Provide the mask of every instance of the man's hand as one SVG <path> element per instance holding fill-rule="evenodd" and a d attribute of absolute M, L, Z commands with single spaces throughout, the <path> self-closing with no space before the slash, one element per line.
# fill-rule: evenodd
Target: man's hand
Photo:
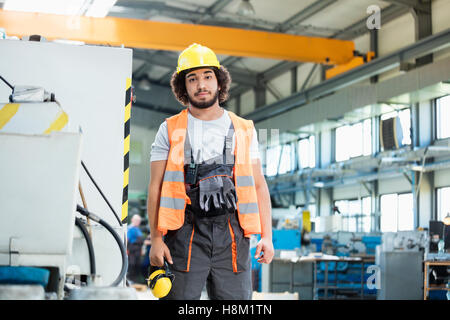
<path fill-rule="evenodd" d="M 162 267 L 164 264 L 164 258 L 166 259 L 169 264 L 173 264 L 173 262 L 171 256 L 170 251 L 167 246 L 162 239 L 163 238 L 155 238 L 157 239 L 152 239 L 152 245 L 150 249 L 150 265 L 155 266 Z"/>
<path fill-rule="evenodd" d="M 256 262 L 269 264 L 272 260 L 274 255 L 274 249 L 273 244 L 271 239 L 265 238 L 263 236 L 256 246 L 255 259 L 259 259 Z"/>

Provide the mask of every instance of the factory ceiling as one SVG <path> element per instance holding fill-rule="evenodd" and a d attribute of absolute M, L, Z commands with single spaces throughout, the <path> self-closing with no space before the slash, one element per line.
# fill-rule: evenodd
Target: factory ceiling
<path fill-rule="evenodd" d="M 369 32 L 366 23 L 368 15 L 367 8 L 373 4 L 380 8 L 384 24 L 406 13 L 415 5 L 413 1 L 395 1 L 363 0 L 359 1 L 339 0 L 312 0 L 300 1 L 294 0 L 272 1 L 250 0 L 255 12 L 249 15 L 243 15 L 238 13 L 242 0 L 182 0 L 148 1 L 119 0 L 109 12 L 109 16 L 164 22 L 170 22 L 208 26 L 214 26 L 246 30 L 270 32 L 281 34 L 344 40 L 352 40 Z M 290 71 L 307 62 L 260 57 L 243 56 L 238 54 L 231 55 L 219 54 L 219 59 L 230 71 L 233 81 L 230 93 L 232 99 L 249 90 L 268 90 L 278 101 L 284 97 L 269 82 L 283 74 Z M 175 68 L 179 51 L 136 49 L 134 53 L 133 74 L 134 83 L 138 91 L 148 89 L 154 84 L 158 89 L 162 86 L 170 89 L 170 78 Z M 313 67 L 305 77 L 306 81 L 297 88 L 293 88 L 292 92 L 306 90 L 310 85 L 308 81 L 314 73 L 321 73 L 321 68 Z M 142 102 L 142 107 L 162 111 L 164 107 L 153 105 L 149 102 L 138 101 L 136 107 Z M 178 106 L 166 106 L 168 114 Z M 223 41 L 231 41 L 228 37 Z"/>
<path fill-rule="evenodd" d="M 166 103 L 158 105 L 148 99 L 150 92 L 160 92 L 160 96 L 170 93 L 170 79 L 176 65 L 180 48 L 185 44 L 174 36 L 183 25 L 199 35 L 198 42 L 202 43 L 205 33 L 216 38 L 212 46 L 217 52 L 221 63 L 229 69 L 233 80 L 230 95 L 232 99 L 250 90 L 255 90 L 255 96 L 268 90 L 278 101 L 286 97 L 270 84 L 270 81 L 290 71 L 294 72 L 301 63 L 314 63 L 303 83 L 291 89 L 292 94 L 307 90 L 310 85 L 308 81 L 314 73 L 321 73 L 324 69 L 316 67 L 324 63 L 324 56 L 316 49 L 318 59 L 299 57 L 303 50 L 295 49 L 289 50 L 290 41 L 297 40 L 302 37 L 320 38 L 324 40 L 341 40 L 345 44 L 371 31 L 367 28 L 368 8 L 374 5 L 380 8 L 384 24 L 419 6 L 419 2 L 411 0 L 306 0 L 302 1 L 294 0 L 273 1 L 251 0 L 117 0 L 108 12 L 107 17 L 133 19 L 155 24 L 174 23 L 177 28 L 173 33 L 163 32 L 160 38 L 169 38 L 175 45 L 171 47 L 167 46 L 144 47 L 136 45 L 133 49 L 133 82 L 137 95 L 136 106 L 167 114 L 171 114 L 179 108 L 172 99 L 165 99 Z M 272 54 L 271 42 L 260 40 L 254 45 L 248 38 L 250 44 L 258 47 L 250 55 L 241 37 L 258 34 L 259 31 L 277 38 L 278 46 L 283 46 L 284 55 Z M 208 28 L 226 28 L 227 32 L 219 32 L 215 35 Z M 347 47 L 345 52 L 335 59 L 348 59 L 348 49 L 354 47 Z M 258 107 L 263 107 L 266 103 L 264 98 L 256 103 Z M 130 29 L 131 36 L 141 36 L 134 30 Z M 327 42 L 321 42 L 318 47 L 325 49 Z M 196 34 L 192 34 L 188 41 L 195 41 Z M 4 4 L 6 0 L 0 0 L 0 8 Z M 223 40 L 223 50 L 218 48 Z M 232 32 L 237 32 L 235 41 Z M 292 56 L 286 56 L 292 50 Z M 338 51 L 332 48 L 327 51 Z"/>

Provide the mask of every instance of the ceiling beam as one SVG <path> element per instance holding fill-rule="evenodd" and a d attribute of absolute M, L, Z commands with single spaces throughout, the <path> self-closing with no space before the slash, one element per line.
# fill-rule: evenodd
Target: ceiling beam
<path fill-rule="evenodd" d="M 275 27 L 273 31 L 285 32 L 299 24 L 305 20 L 318 13 L 330 5 L 336 2 L 338 0 L 318 0 L 294 15 L 279 25 L 280 26 Z M 293 64 L 292 62 L 282 62 L 276 66 L 269 69 L 264 72 L 263 79 L 269 80 L 274 78 L 278 76 L 292 68 Z M 229 57 L 234 60 L 229 62 L 233 63 L 239 60 L 239 57 Z M 299 64 L 294 64 L 297 66 Z"/>
<path fill-rule="evenodd" d="M 148 62 L 148 63 L 175 70 L 177 63 L 177 56 L 173 54 L 169 54 L 162 52 L 150 52 L 146 50 L 133 49 L 133 58 L 134 58 Z"/>
<path fill-rule="evenodd" d="M 33 34 L 39 34 L 50 40 L 57 39 L 67 39 L 81 41 L 86 43 L 149 49 L 180 51 L 201 39 L 203 44 L 214 50 L 216 54 L 231 55 L 307 62 L 341 64 L 348 62 L 353 57 L 354 43 L 350 41 L 313 37 L 309 37 L 278 33 L 199 25 L 127 19 L 111 17 L 101 18 L 96 18 L 81 16 L 76 17 L 50 14 L 40 14 L 17 12 L 12 12 L 0 10 L 0 24 L 13 36 L 23 36 Z M 272 43 L 268 47 L 267 43 Z"/>
<path fill-rule="evenodd" d="M 232 2 L 234 0 L 216 0 L 208 9 L 207 7 L 206 13 L 210 15 L 214 16 L 222 10 Z"/>
<path fill-rule="evenodd" d="M 281 24 L 266 20 L 240 16 L 232 13 L 222 12 L 220 16 L 215 16 L 233 0 L 218 0 L 209 7 L 196 5 L 193 10 L 181 8 L 163 2 L 157 1 L 119 0 L 116 4 L 110 11 L 108 15 L 117 17 L 128 18 L 138 18 L 147 20 L 150 16 L 159 15 L 181 20 L 190 23 L 228 27 L 246 29 L 280 32 L 285 32 L 312 16 L 338 0 L 319 0 L 299 12 Z M 324 30 L 313 26 L 308 26 L 303 29 L 298 30 L 294 30 L 296 34 L 302 34 L 305 30 L 309 33 L 322 34 Z"/>
<path fill-rule="evenodd" d="M 168 73 L 170 77 L 176 67 L 178 58 L 176 55 L 170 55 L 160 52 L 153 53 L 153 54 L 143 50 L 133 50 L 133 57 L 137 59 L 144 60 L 149 66 L 153 65 L 157 65 L 171 69 Z M 257 81 L 257 74 L 253 72 L 237 67 L 230 66 L 226 68 L 229 71 L 233 81 L 243 84 L 247 86 L 256 86 L 258 82 Z M 163 77 L 163 78 L 167 79 L 167 76 Z M 142 69 L 140 72 L 142 73 Z"/>
<path fill-rule="evenodd" d="M 283 99 L 272 104 L 261 107 L 246 115 L 246 118 L 253 120 L 255 123 L 269 118 L 306 104 L 312 100 L 317 99 L 358 82 L 387 71 L 399 66 L 401 62 L 413 59 L 450 47 L 450 29 L 448 29 L 428 37 L 388 55 L 380 57 L 354 69 L 327 80 L 317 85 Z"/>
<path fill-rule="evenodd" d="M 230 14 L 223 14 L 220 16 L 214 16 L 218 13 L 217 9 L 211 12 L 209 11 L 214 4 L 210 7 L 198 6 L 196 11 L 172 6 L 162 2 L 151 2 L 135 0 L 117 1 L 115 6 L 109 12 L 107 16 L 127 18 L 138 18 L 146 20 L 151 16 L 158 15 L 181 20 L 190 23 L 218 26 L 237 28 L 270 31 L 276 26 L 276 23 L 261 19 L 257 19 L 250 17 L 246 17 Z M 228 0 L 219 0 L 217 5 L 219 8 L 223 5 L 228 5 Z"/>
<path fill-rule="evenodd" d="M 274 29 L 274 31 L 278 31 L 285 32 L 301 23 L 307 19 L 318 13 L 338 0 L 318 0 L 286 20 L 281 24 Z M 283 61 L 276 65 L 263 72 L 260 78 L 265 82 L 267 82 L 294 68 L 299 66 L 300 64 L 295 62 L 289 61 Z M 246 91 L 251 89 L 251 87 L 246 88 L 241 86 L 238 90 L 233 90 L 229 93 L 231 98 L 235 97 L 235 94 L 239 95 Z M 235 62 L 241 58 L 235 57 L 230 57 Z"/>
<path fill-rule="evenodd" d="M 359 21 L 338 32 L 330 37 L 335 38 L 346 40 L 351 40 L 365 34 L 369 31 L 366 24 L 366 18 L 364 18 Z M 295 63 L 288 61 L 283 61 L 270 68 L 262 73 L 262 78 L 265 81 L 269 81 L 290 70 L 295 66 L 300 66 L 302 63 Z M 410 12 L 410 9 L 405 6 L 392 5 L 381 10 L 381 14 L 383 18 L 383 23 L 387 23 L 401 16 Z M 241 94 L 251 89 L 250 87 L 244 88 L 237 90 L 232 91 L 230 95 L 233 99 L 235 92 Z"/>
<path fill-rule="evenodd" d="M 318 13 L 333 3 L 337 2 L 337 0 L 320 0 L 313 3 L 285 21 L 278 27 L 273 31 L 285 32 L 299 24 L 305 20 Z"/>
<path fill-rule="evenodd" d="M 295 67 L 296 67 L 300 64 L 299 63 L 290 61 L 286 61 L 279 63 L 263 72 L 262 77 L 263 81 L 269 81 L 281 75 Z"/>
<path fill-rule="evenodd" d="M 415 7 L 419 2 L 419 0 L 383 0 L 390 3 L 402 5 L 410 7 Z"/>
<path fill-rule="evenodd" d="M 158 106 L 152 103 L 147 101 L 145 102 L 140 101 L 133 104 L 133 107 L 140 108 L 161 113 L 166 114 L 170 116 L 174 115 L 180 112 L 182 110 L 180 109 L 174 109 L 163 106 Z"/>
<path fill-rule="evenodd" d="M 395 4 L 403 6 L 410 8 L 412 8 L 431 13 L 431 11 L 428 6 L 431 2 L 431 0 L 422 0 L 424 1 L 418 0 L 384 0 L 384 1 Z"/>
<path fill-rule="evenodd" d="M 347 40 L 353 39 L 369 32 L 370 31 L 367 27 L 367 16 L 359 21 L 340 31 L 334 34 L 332 38 Z M 410 9 L 404 6 L 392 5 L 382 9 L 380 12 L 382 19 L 382 23 L 385 24 L 401 16 L 410 12 Z"/>
<path fill-rule="evenodd" d="M 162 3 L 153 3 L 138 1 L 122 0 L 117 3 L 118 6 L 130 8 L 152 10 L 157 10 L 159 14 L 168 15 L 172 17 L 181 18 L 198 22 L 208 23 L 207 19 L 209 14 L 214 15 L 229 4 L 230 0 L 218 0 L 212 5 L 204 10 L 205 12 L 198 20 L 199 11 L 195 12 L 168 6 Z M 292 28 L 329 6 L 338 0 L 321 0 L 315 2 L 294 15 L 282 23 L 277 25 L 265 21 L 263 24 L 274 31 L 284 32 Z M 255 73 L 249 76 L 245 74 L 249 71 L 236 69 L 228 67 L 234 81 L 246 86 L 249 89 L 258 85 Z M 287 71 L 292 63 L 289 63 L 273 70 L 267 70 L 266 78 L 273 78 Z M 222 64 L 228 66 L 240 60 L 241 57 L 231 56 L 222 61 Z M 165 84 L 169 83 L 171 74 L 170 72 L 161 77 L 160 82 Z M 255 21 L 250 20 L 249 25 L 255 27 Z M 230 96 L 233 96 L 233 92 L 242 91 L 240 90 L 231 91 Z M 221 22 L 215 19 L 214 22 L 220 25 Z M 142 72 L 146 67 L 142 67 L 139 71 Z M 167 64 L 167 59 L 162 62 Z"/>
<path fill-rule="evenodd" d="M 136 100 L 133 104 L 133 106 L 145 108 L 151 110 L 165 113 L 173 115 L 180 111 L 181 105 L 175 98 L 172 92 L 170 87 L 162 86 L 154 83 L 150 83 L 150 89 L 146 90 L 140 89 L 138 84 L 133 81 L 134 93 Z"/>

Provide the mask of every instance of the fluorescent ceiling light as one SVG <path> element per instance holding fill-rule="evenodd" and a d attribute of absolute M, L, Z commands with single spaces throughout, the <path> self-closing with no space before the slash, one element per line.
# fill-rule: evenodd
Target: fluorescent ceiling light
<path fill-rule="evenodd" d="M 242 0 L 237 9 L 237 14 L 243 16 L 251 16 L 255 15 L 255 11 L 252 5 L 249 0 Z"/>
<path fill-rule="evenodd" d="M 325 186 L 324 182 L 315 182 L 313 185 L 314 187 L 319 188 L 323 188 Z"/>
<path fill-rule="evenodd" d="M 15 11 L 30 12 L 34 12 L 54 14 L 74 15 L 78 15 L 85 1 L 86 0 L 69 0 L 65 1 L 57 0 L 8 0 L 4 3 L 3 8 L 4 10 Z"/>
<path fill-rule="evenodd" d="M 140 89 L 148 91 L 151 89 L 151 85 L 150 81 L 146 78 L 144 78 L 144 79 L 140 81 L 138 85 Z"/>
<path fill-rule="evenodd" d="M 411 170 L 421 172 L 425 172 L 425 170 L 423 166 L 417 165 L 412 165 L 410 168 Z"/>
<path fill-rule="evenodd" d="M 93 17 L 105 17 L 113 6 L 114 6 L 117 1 L 118 0 L 95 0 L 85 13 L 86 16 Z"/>
<path fill-rule="evenodd" d="M 12 11 L 33 12 L 54 14 L 69 15 L 84 15 L 92 17 L 105 17 L 109 11 L 115 4 L 117 0 L 6 0 L 2 8 L 7 11 Z"/>

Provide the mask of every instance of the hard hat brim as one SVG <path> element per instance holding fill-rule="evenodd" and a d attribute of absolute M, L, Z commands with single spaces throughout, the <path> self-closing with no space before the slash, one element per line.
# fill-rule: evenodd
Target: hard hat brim
<path fill-rule="evenodd" d="M 210 64 L 205 64 L 203 65 L 188 66 L 181 68 L 177 67 L 177 74 L 181 73 L 180 72 L 189 70 L 193 69 L 206 68 L 211 67 L 209 68 L 215 67 L 219 69 L 221 68 L 220 64 L 214 64 L 216 65 Z"/>

